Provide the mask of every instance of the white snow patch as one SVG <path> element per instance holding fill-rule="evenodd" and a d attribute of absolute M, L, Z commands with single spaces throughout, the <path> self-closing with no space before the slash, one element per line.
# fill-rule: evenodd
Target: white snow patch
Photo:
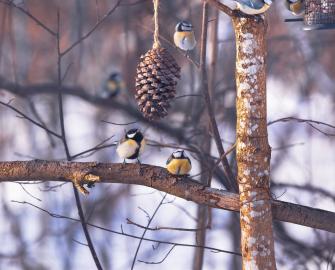
<path fill-rule="evenodd" d="M 255 260 L 251 259 L 250 261 L 246 261 L 245 264 L 245 269 L 248 270 L 259 270 L 258 266 L 257 265 Z"/>
<path fill-rule="evenodd" d="M 256 242 L 256 238 L 252 237 L 250 237 L 249 239 L 248 237 L 247 244 L 247 245 L 249 248 L 253 246 Z"/>
<path fill-rule="evenodd" d="M 254 127 L 253 125 L 251 129 L 254 131 L 258 128 L 258 124 L 255 124 Z"/>

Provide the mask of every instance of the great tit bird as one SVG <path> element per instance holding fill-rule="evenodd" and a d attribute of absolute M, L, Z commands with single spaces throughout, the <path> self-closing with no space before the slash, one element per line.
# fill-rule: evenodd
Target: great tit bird
<path fill-rule="evenodd" d="M 166 163 L 166 167 L 169 173 L 173 175 L 179 176 L 183 176 L 188 174 L 190 171 L 192 167 L 190 159 L 187 157 L 183 150 L 177 149 L 179 150 L 174 151 L 169 158 Z"/>
<path fill-rule="evenodd" d="M 196 41 L 194 33 L 192 24 L 186 21 L 182 21 L 177 24 L 175 28 L 174 38 L 174 42 L 177 47 L 185 51 L 193 50 L 194 49 L 196 45 Z"/>
<path fill-rule="evenodd" d="M 113 74 L 112 72 L 106 81 L 102 91 L 101 96 L 104 98 L 112 98 L 116 96 L 122 91 L 125 89 L 125 85 L 123 80 L 121 74 L 114 72 Z"/>
<path fill-rule="evenodd" d="M 268 9 L 272 3 L 272 1 L 270 0 L 223 0 L 220 2 L 233 10 L 238 10 L 245 14 L 252 15 L 261 14 L 268 10 Z"/>
<path fill-rule="evenodd" d="M 285 0 L 285 3 L 288 10 L 295 15 L 302 15 L 304 12 L 305 8 L 305 4 L 304 0 Z"/>
<path fill-rule="evenodd" d="M 139 161 L 139 155 L 143 152 L 145 145 L 145 140 L 143 135 L 140 131 L 139 129 L 130 129 L 130 130 L 126 132 L 125 136 L 119 143 L 116 150 L 120 158 L 122 158 L 124 163 L 125 163 L 126 159 L 130 159 L 132 160 L 137 159 L 138 163 Z"/>

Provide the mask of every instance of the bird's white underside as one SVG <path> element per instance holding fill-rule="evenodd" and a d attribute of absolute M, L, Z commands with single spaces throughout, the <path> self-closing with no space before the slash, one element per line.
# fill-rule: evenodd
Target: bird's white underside
<path fill-rule="evenodd" d="M 129 144 L 125 142 L 122 143 L 118 145 L 116 150 L 119 157 L 125 159 L 129 157 L 130 157 L 135 154 L 138 148 L 138 145 Z"/>

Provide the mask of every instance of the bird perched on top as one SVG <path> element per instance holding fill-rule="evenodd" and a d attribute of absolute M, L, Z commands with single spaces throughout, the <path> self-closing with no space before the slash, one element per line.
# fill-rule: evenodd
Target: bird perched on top
<path fill-rule="evenodd" d="M 303 0 L 285 0 L 285 4 L 288 10 L 295 15 L 302 15 L 304 13 L 305 7 L 305 1 Z"/>
<path fill-rule="evenodd" d="M 125 89 L 125 85 L 123 80 L 121 74 L 116 72 L 112 72 L 106 81 L 102 90 L 101 97 L 104 98 L 112 98 L 116 96 L 122 91 Z"/>
<path fill-rule="evenodd" d="M 179 150 L 174 151 L 169 158 L 166 163 L 166 167 L 169 173 L 173 175 L 181 176 L 186 175 L 189 173 L 192 167 L 190 159 L 187 157 L 183 150 L 177 149 Z"/>
<path fill-rule="evenodd" d="M 186 21 L 182 21 L 177 24 L 175 28 L 174 38 L 174 42 L 177 47 L 185 51 L 193 50 L 194 49 L 196 45 L 196 41 L 194 33 L 192 24 Z"/>
<path fill-rule="evenodd" d="M 145 145 L 145 140 L 143 134 L 141 133 L 139 129 L 130 129 L 130 130 L 126 132 L 125 136 L 119 143 L 116 150 L 120 158 L 122 158 L 124 163 L 126 159 L 130 159 L 132 160 L 137 159 L 138 163 L 139 161 L 139 155 L 143 152 Z"/>
<path fill-rule="evenodd" d="M 220 2 L 233 10 L 238 10 L 245 14 L 252 15 L 261 14 L 268 10 L 268 9 L 272 3 L 272 1 L 270 0 L 223 0 Z"/>

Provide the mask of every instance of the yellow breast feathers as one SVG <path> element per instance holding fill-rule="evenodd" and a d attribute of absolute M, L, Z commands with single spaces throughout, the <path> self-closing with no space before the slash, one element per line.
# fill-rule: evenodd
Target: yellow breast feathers
<path fill-rule="evenodd" d="M 170 173 L 174 175 L 187 175 L 190 171 L 191 169 L 191 165 L 188 159 L 172 159 L 167 165 L 167 169 L 169 172 Z"/>

